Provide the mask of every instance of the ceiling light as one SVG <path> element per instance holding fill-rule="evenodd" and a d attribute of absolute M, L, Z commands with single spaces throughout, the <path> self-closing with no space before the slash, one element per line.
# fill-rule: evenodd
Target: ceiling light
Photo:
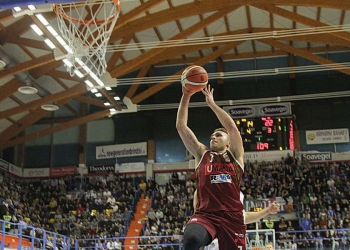
<path fill-rule="evenodd" d="M 50 39 L 46 39 L 44 40 L 47 45 L 52 49 L 55 49 L 56 47 Z"/>
<path fill-rule="evenodd" d="M 56 105 L 52 104 L 45 104 L 41 106 L 42 109 L 48 111 L 55 111 L 59 109 L 60 108 Z"/>
<path fill-rule="evenodd" d="M 68 53 L 73 54 L 73 50 L 71 49 L 69 45 L 65 44 L 67 45 L 63 45 L 63 46 L 66 50 Z"/>
<path fill-rule="evenodd" d="M 91 89 L 92 94 L 93 93 L 97 93 L 99 91 L 96 89 Z"/>
<path fill-rule="evenodd" d="M 46 26 L 50 24 L 49 23 L 44 17 L 42 14 L 37 14 L 36 16 L 42 24 Z"/>
<path fill-rule="evenodd" d="M 74 73 L 80 78 L 83 78 L 85 76 L 77 69 L 75 71 L 74 69 Z"/>
<path fill-rule="evenodd" d="M 23 87 L 19 87 L 18 90 L 20 93 L 25 94 L 35 94 L 39 91 L 37 89 L 31 86 L 21 86 Z"/>
<path fill-rule="evenodd" d="M 100 93 L 96 93 L 95 96 L 98 97 L 102 97 L 102 94 Z"/>
<path fill-rule="evenodd" d="M 112 89 L 113 88 L 109 87 L 104 88 L 109 91 L 112 90 Z"/>
<path fill-rule="evenodd" d="M 114 99 L 118 101 L 119 99 L 120 101 L 120 97 L 119 96 L 115 96 Z"/>
<path fill-rule="evenodd" d="M 74 66 L 73 65 L 68 59 L 63 59 L 64 64 L 70 68 Z"/>
<path fill-rule="evenodd" d="M 109 102 L 105 102 L 104 105 L 106 106 L 110 106 L 110 103 Z"/>
<path fill-rule="evenodd" d="M 33 5 L 28 5 L 28 9 L 31 10 L 36 10 L 36 7 Z"/>
<path fill-rule="evenodd" d="M 35 24 L 30 25 L 30 27 L 35 31 L 37 35 L 42 36 L 44 34 L 40 28 Z"/>
<path fill-rule="evenodd" d="M 14 9 L 13 7 L 14 11 L 19 12 L 23 10 L 19 7 L 14 7 Z"/>
<path fill-rule="evenodd" d="M 88 86 L 92 88 L 93 87 L 95 86 L 90 82 L 92 81 L 86 80 L 85 81 L 85 82 Z"/>
<path fill-rule="evenodd" d="M 56 37 L 57 35 L 58 37 L 58 34 L 55 29 L 51 26 L 50 25 L 46 27 L 51 34 Z"/>
<path fill-rule="evenodd" d="M 58 35 L 58 36 L 55 37 L 58 42 L 63 46 L 67 45 L 65 41 L 62 37 Z"/>

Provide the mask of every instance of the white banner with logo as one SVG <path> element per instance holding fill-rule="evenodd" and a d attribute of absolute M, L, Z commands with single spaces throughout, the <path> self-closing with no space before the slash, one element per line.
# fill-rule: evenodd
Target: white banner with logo
<path fill-rule="evenodd" d="M 302 153 L 302 157 L 304 157 L 310 162 L 318 162 L 331 161 L 333 160 L 332 153 L 330 152 L 310 152 L 306 153 Z"/>
<path fill-rule="evenodd" d="M 9 164 L 9 172 L 19 177 L 22 177 L 22 168 L 16 166 L 12 164 Z"/>
<path fill-rule="evenodd" d="M 141 162 L 130 162 L 132 163 L 127 163 L 117 164 L 116 167 L 116 171 L 118 171 L 120 173 L 127 173 L 138 172 L 142 172 L 146 171 L 145 168 L 145 163 Z"/>
<path fill-rule="evenodd" d="M 36 178 L 49 177 L 50 175 L 50 168 L 24 168 L 23 171 L 23 177 L 26 178 Z"/>
<path fill-rule="evenodd" d="M 143 156 L 147 155 L 147 142 L 141 142 L 139 143 L 126 144 L 114 145 L 110 145 L 100 146 L 96 147 L 96 159 L 104 159 L 113 158 L 128 157 Z"/>
<path fill-rule="evenodd" d="M 6 171 L 10 170 L 9 169 L 9 163 L 6 161 L 2 159 L 0 159 L 0 171 L 2 169 Z"/>
<path fill-rule="evenodd" d="M 313 130 L 305 131 L 306 135 L 306 142 L 308 145 L 319 144 L 326 144 L 341 143 L 345 143 L 349 142 L 349 129 L 345 128 L 341 129 L 337 129 L 317 130 Z"/>
<path fill-rule="evenodd" d="M 290 102 L 287 102 L 283 103 L 278 103 L 266 104 L 256 105 L 234 106 L 226 106 L 222 108 L 233 118 L 233 119 L 238 118 L 259 117 L 264 116 L 283 116 L 290 115 L 292 114 L 291 109 L 291 104 Z"/>
<path fill-rule="evenodd" d="M 245 163 L 248 159 L 251 162 L 255 162 L 256 160 L 259 162 L 263 161 L 268 162 L 272 162 L 276 160 L 277 161 L 281 160 L 282 157 L 286 157 L 288 153 L 292 156 L 293 156 L 293 150 L 285 150 L 281 151 L 262 151 L 250 152 L 246 152 L 245 151 L 244 158 Z"/>

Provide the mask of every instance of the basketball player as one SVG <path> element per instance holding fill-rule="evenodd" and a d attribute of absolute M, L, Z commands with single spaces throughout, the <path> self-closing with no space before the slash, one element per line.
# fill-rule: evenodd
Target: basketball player
<path fill-rule="evenodd" d="M 278 213 L 280 209 L 280 205 L 276 203 L 271 203 L 269 206 L 260 211 L 256 212 L 247 212 L 243 211 L 244 213 L 244 220 L 245 224 L 250 224 L 258 221 L 266 216 L 270 214 L 276 214 Z M 215 239 L 211 242 L 212 243 L 204 248 L 199 248 L 202 250 L 219 250 L 219 245 L 217 239 Z M 198 203 L 197 196 L 197 189 L 194 194 L 194 199 L 193 203 L 194 207 L 197 207 L 197 201 Z M 244 196 L 242 192 L 240 192 L 240 200 L 243 205 L 244 197 Z M 272 249 L 268 249 L 268 243 L 267 242 L 266 246 L 266 250 L 274 250 Z"/>
<path fill-rule="evenodd" d="M 243 159 L 244 151 L 241 136 L 236 125 L 230 116 L 221 108 L 215 103 L 213 95 L 214 90 L 208 84 L 202 91 L 206 99 L 207 105 L 214 113 L 224 128 L 220 128 L 215 130 L 210 137 L 210 148 L 199 142 L 192 130 L 187 126 L 188 118 L 188 110 L 190 99 L 194 93 L 182 88 L 183 94 L 179 106 L 177 116 L 176 127 L 183 142 L 188 151 L 195 157 L 196 169 L 198 204 L 195 214 L 191 218 L 184 232 L 184 250 L 197 250 L 203 246 L 209 245 L 213 239 L 217 238 L 221 250 L 235 249 L 240 250 L 245 250 L 245 228 L 243 214 L 243 206 L 240 200 L 240 185 L 244 164 Z"/>

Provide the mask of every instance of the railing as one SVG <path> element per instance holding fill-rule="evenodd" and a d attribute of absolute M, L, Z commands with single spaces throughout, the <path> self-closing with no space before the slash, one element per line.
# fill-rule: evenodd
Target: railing
<path fill-rule="evenodd" d="M 37 228 L 30 226 L 26 226 L 21 223 L 13 223 L 0 220 L 1 225 L 0 240 L 0 249 L 34 250 L 45 249 L 51 249 L 68 250 L 77 249 L 94 250 L 101 246 L 101 249 L 106 249 L 109 244 L 115 244 L 121 246 L 121 249 L 147 249 L 151 246 L 155 249 L 163 249 L 182 250 L 182 245 L 183 235 L 177 235 L 156 236 L 158 233 L 151 234 L 147 236 L 131 237 L 105 238 L 83 239 L 71 238 L 67 236 L 45 230 L 41 228 Z M 317 231 L 323 236 L 327 230 L 331 234 L 329 241 L 330 247 L 335 247 L 338 249 L 348 249 L 348 245 L 342 242 L 349 242 L 350 238 L 350 228 L 344 228 L 342 229 L 333 229 L 302 231 L 277 231 L 269 229 L 265 229 L 247 230 L 246 237 L 247 250 L 261 250 L 265 249 L 266 243 L 271 242 L 275 244 L 275 249 L 279 249 L 282 246 L 287 249 L 294 244 L 298 244 L 298 242 L 302 242 L 310 248 L 315 248 L 317 244 L 321 244 L 317 238 Z M 134 243 L 127 245 L 122 244 L 128 239 L 132 239 Z M 307 236 L 310 231 L 314 238 Z M 333 234 L 335 230 L 339 234 Z M 309 246 L 315 245 L 314 247 Z"/>

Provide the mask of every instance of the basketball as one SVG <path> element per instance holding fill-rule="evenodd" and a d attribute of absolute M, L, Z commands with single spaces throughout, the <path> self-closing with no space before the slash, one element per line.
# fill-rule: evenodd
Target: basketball
<path fill-rule="evenodd" d="M 205 88 L 205 87 L 208 82 L 208 74 L 204 68 L 200 66 L 193 65 L 188 67 L 183 71 L 183 72 L 181 76 L 181 83 L 184 88 L 189 91 L 195 93 L 200 91 Z"/>

